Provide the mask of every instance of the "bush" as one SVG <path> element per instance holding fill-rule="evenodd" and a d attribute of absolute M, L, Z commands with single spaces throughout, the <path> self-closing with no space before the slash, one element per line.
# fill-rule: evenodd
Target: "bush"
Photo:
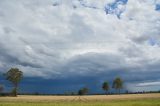
<path fill-rule="evenodd" d="M 87 88 L 83 88 L 78 91 L 78 95 L 84 95 L 88 93 L 89 89 Z"/>

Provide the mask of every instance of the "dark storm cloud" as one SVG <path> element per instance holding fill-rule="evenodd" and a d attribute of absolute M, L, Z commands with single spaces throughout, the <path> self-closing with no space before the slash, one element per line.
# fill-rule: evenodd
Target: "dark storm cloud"
<path fill-rule="evenodd" d="M 50 87 L 50 92 L 52 92 L 52 88 L 61 89 L 59 92 L 65 90 L 65 88 L 75 90 L 84 86 L 94 87 L 96 85 L 100 92 L 99 87 L 104 80 L 107 80 L 111 83 L 116 76 L 121 76 L 126 83 L 131 84 L 137 84 L 147 82 L 159 82 L 159 70 L 160 58 L 159 54 L 160 50 L 156 43 L 152 45 L 148 43 L 151 38 L 159 41 L 159 36 L 160 18 L 159 11 L 155 11 L 156 4 L 151 1 L 144 1 L 142 2 L 138 0 L 117 0 L 126 5 L 118 4 L 112 11 L 115 13 L 106 15 L 103 9 L 86 8 L 86 6 L 94 6 L 97 8 L 102 8 L 107 4 L 112 3 L 116 0 L 101 0 L 102 1 L 93 0 L 82 0 L 84 4 L 79 3 L 79 0 L 75 0 L 74 2 L 70 2 L 70 0 L 62 0 L 60 3 L 59 0 L 55 2 L 51 0 L 17 0 L 1 0 L 0 5 L 0 72 L 4 73 L 11 67 L 18 67 L 23 71 L 26 78 L 22 84 L 24 91 L 26 86 L 34 91 L 42 87 L 41 82 L 45 85 L 44 89 Z M 123 10 L 120 20 L 114 15 L 118 12 L 121 12 Z M 79 8 L 72 8 L 74 4 Z"/>

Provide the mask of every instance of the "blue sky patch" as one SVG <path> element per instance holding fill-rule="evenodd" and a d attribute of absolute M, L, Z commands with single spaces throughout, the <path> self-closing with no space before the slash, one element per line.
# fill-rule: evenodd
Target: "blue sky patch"
<path fill-rule="evenodd" d="M 106 14 L 114 14 L 120 19 L 121 14 L 124 12 L 124 9 L 119 9 L 118 6 L 121 5 L 126 5 L 128 1 L 129 0 L 116 0 L 115 2 L 107 4 L 105 7 L 105 10 Z"/>
<path fill-rule="evenodd" d="M 152 46 L 156 45 L 156 40 L 154 38 L 150 38 L 149 40 L 149 44 Z"/>
<path fill-rule="evenodd" d="M 156 4 L 156 6 L 155 10 L 160 11 L 160 4 Z"/>

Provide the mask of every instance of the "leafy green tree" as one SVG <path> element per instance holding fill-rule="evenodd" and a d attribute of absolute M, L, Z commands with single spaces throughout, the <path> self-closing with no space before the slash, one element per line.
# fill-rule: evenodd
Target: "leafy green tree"
<path fill-rule="evenodd" d="M 89 91 L 89 89 L 85 87 L 85 88 L 80 89 L 78 92 L 79 95 L 84 95 L 88 93 Z"/>
<path fill-rule="evenodd" d="M 4 74 L 6 78 L 6 80 L 10 81 L 13 85 L 14 87 L 12 91 L 13 96 L 17 96 L 18 86 L 19 82 L 22 80 L 23 76 L 23 72 L 21 71 L 17 68 L 11 68 L 8 72 Z"/>
<path fill-rule="evenodd" d="M 121 78 L 119 77 L 118 77 L 114 79 L 112 87 L 113 88 L 117 90 L 120 95 L 120 91 L 123 87 L 123 82 Z"/>
<path fill-rule="evenodd" d="M 106 95 L 109 89 L 110 89 L 109 86 L 109 85 L 107 81 L 105 81 L 102 85 L 102 89 L 107 92 L 106 93 Z"/>

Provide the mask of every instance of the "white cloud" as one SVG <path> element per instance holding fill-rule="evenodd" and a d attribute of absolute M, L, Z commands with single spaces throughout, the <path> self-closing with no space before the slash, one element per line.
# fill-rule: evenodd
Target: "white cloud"
<path fill-rule="evenodd" d="M 70 72 L 72 69 L 72 73 L 77 73 L 86 74 L 85 71 L 80 70 L 86 70 L 86 65 L 80 67 L 78 64 L 77 70 L 69 68 L 68 70 L 62 69 L 62 67 L 68 65 L 66 64 L 71 64 L 70 61 L 75 58 L 81 56 L 88 56 L 86 59 L 90 57 L 86 54 L 94 53 L 99 55 L 106 56 L 102 54 L 111 55 L 115 55 L 112 57 L 117 57 L 117 59 L 122 59 L 122 65 L 115 61 L 116 59 L 107 57 L 107 59 L 104 59 L 103 63 L 100 62 L 99 58 L 95 58 L 96 63 L 104 65 L 109 67 L 108 69 L 114 69 L 114 67 L 121 69 L 121 68 L 130 70 L 138 73 L 138 70 L 134 70 L 134 68 L 139 68 L 140 72 L 141 71 L 151 71 L 146 69 L 147 65 L 151 66 L 155 64 L 160 63 L 159 53 L 160 49 L 158 45 L 151 46 L 148 42 L 149 39 L 152 38 L 159 40 L 160 30 L 159 32 L 160 22 L 160 16 L 159 12 L 155 11 L 155 5 L 152 1 L 142 0 L 129 0 L 127 4 L 125 10 L 123 6 L 119 6 L 118 9 L 123 9 L 124 11 L 121 15 L 121 19 L 119 19 L 115 16 L 111 14 L 106 15 L 105 11 L 103 9 L 99 9 L 87 8 L 78 1 L 62 0 L 61 1 L 59 6 L 53 6 L 56 1 L 48 0 L 11 0 L 0 0 L 0 47 L 2 51 L 0 53 L 1 54 L 0 59 L 0 67 L 13 66 L 17 66 L 22 68 L 27 76 L 34 76 L 49 77 L 53 75 L 58 76 L 65 76 L 64 73 Z M 98 8 L 103 8 L 106 4 L 115 1 L 113 0 L 104 0 L 100 1 L 94 0 L 80 0 L 88 6 L 94 5 Z M 107 69 L 105 70 L 97 72 L 98 73 L 104 73 Z M 76 5 L 78 8 L 73 8 L 72 5 Z M 107 62 L 109 58 L 111 61 Z M 93 61 L 92 58 L 89 62 Z M 92 73 L 92 70 L 88 71 Z M 67 73 L 66 76 L 70 76 Z"/>
<path fill-rule="evenodd" d="M 160 82 L 159 81 L 153 82 L 149 82 L 145 81 L 147 82 L 137 83 L 133 83 L 127 84 L 127 89 L 130 91 L 137 91 L 135 92 L 144 91 L 150 91 L 159 90 Z"/>
<path fill-rule="evenodd" d="M 136 85 L 138 86 L 159 86 L 160 84 L 160 82 L 147 82 L 145 83 L 140 83 Z"/>

